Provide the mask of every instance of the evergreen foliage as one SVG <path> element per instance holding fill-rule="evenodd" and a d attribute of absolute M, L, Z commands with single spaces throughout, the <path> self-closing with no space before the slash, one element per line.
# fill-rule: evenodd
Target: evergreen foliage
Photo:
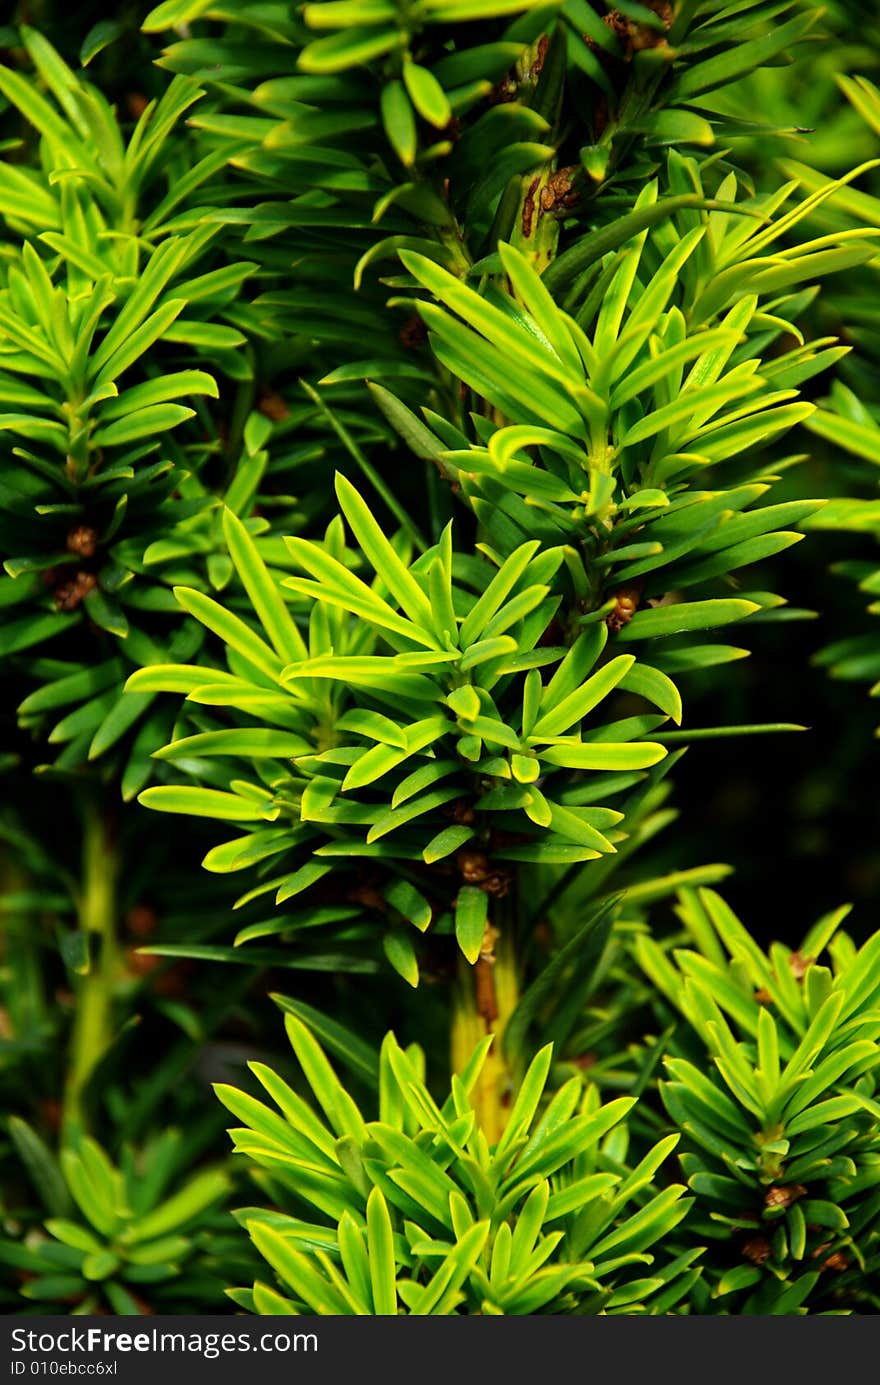
<path fill-rule="evenodd" d="M 817 923 L 798 946 L 760 944 L 715 890 L 729 868 L 692 860 L 671 796 L 681 754 L 709 757 L 717 737 L 769 737 L 804 729 L 767 719 L 759 680 L 743 722 L 705 720 L 707 678 L 736 678 L 759 626 L 777 633 L 809 613 L 788 604 L 786 554 L 811 530 L 812 565 L 823 566 L 821 531 L 877 535 L 877 498 L 812 496 L 811 449 L 860 459 L 844 480 L 874 485 L 880 453 L 876 299 L 880 93 L 867 75 L 841 76 L 845 55 L 873 50 L 847 10 L 773 1 L 317 0 L 165 0 L 154 9 L 83 22 L 78 59 L 58 14 L 2 30 L 0 227 L 1 667 L 15 714 L 0 761 L 12 790 L 0 824 L 3 932 L 0 1086 L 12 1114 L 0 1141 L 3 1301 L 12 1311 L 495 1314 L 863 1313 L 876 1310 L 878 1145 L 876 936 L 860 944 L 840 931 L 845 908 Z M 836 677 L 880 679 L 877 639 L 855 633 L 818 655 Z M 818 136 L 797 129 L 798 83 L 814 63 Z M 841 568 L 874 598 L 877 564 L 855 556 Z M 267 990 L 282 1008 L 295 1059 L 279 1050 Z M 223 1106 L 241 1123 L 224 1153 Z"/>

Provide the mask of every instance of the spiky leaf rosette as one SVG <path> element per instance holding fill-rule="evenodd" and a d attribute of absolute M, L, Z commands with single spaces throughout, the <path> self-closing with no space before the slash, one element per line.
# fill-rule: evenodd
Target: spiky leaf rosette
<path fill-rule="evenodd" d="M 181 1178 L 181 1168 L 192 1154 L 178 1132 L 167 1130 L 138 1150 L 125 1148 L 119 1165 L 114 1165 L 102 1147 L 90 1136 L 63 1150 L 57 1162 L 35 1132 L 15 1118 L 12 1134 L 40 1194 L 53 1213 L 42 1228 L 31 1229 L 22 1239 L 0 1241 L 0 1261 L 6 1277 L 17 1282 L 30 1311 L 133 1314 L 179 1310 L 187 1303 L 194 1312 L 217 1302 L 230 1260 L 240 1254 L 234 1239 L 223 1233 L 228 1225 L 222 1210 L 233 1185 L 227 1170 L 216 1166 Z"/>
<path fill-rule="evenodd" d="M 806 425 L 847 464 L 847 483 L 854 493 L 850 498 L 832 500 L 824 515 L 814 517 L 812 527 L 849 532 L 858 544 L 864 535 L 876 541 L 880 534 L 880 500 L 874 498 L 880 464 L 880 395 L 876 383 L 876 369 L 880 356 L 880 320 L 875 303 L 880 261 L 876 255 L 851 289 L 831 294 L 830 311 L 845 322 L 856 347 L 843 378 L 834 379 L 828 396 Z M 871 696 L 880 696 L 880 639 L 875 631 L 844 636 L 820 651 L 815 661 L 828 669 L 832 678 L 871 683 Z M 877 194 L 877 159 L 869 167 L 873 180 L 865 178 L 863 186 L 831 199 L 827 211 L 837 227 L 880 233 L 880 198 Z M 866 78 L 839 76 L 842 91 L 872 137 L 872 151 L 876 156 L 880 134 L 880 89 Z M 871 599 L 867 609 L 871 617 L 879 613 L 880 571 L 871 556 L 842 560 L 834 570 L 858 585 L 858 590 Z M 830 181 L 814 170 L 804 168 L 802 176 L 824 190 Z"/>
<path fill-rule="evenodd" d="M 676 1142 L 664 1139 L 633 1169 L 626 1168 L 626 1098 L 603 1105 L 579 1077 L 569 1080 L 547 1103 L 543 1099 L 551 1058 L 550 1046 L 539 1052 L 526 1074 L 501 1141 L 490 1147 L 468 1099 L 489 1045 L 477 1049 L 440 1108 L 425 1087 L 422 1053 L 387 1036 L 378 1061 L 379 1119 L 365 1119 L 306 1025 L 288 1013 L 287 1031 L 311 1092 L 307 1102 L 265 1064 L 250 1065 L 274 1107 L 230 1086 L 217 1089 L 223 1103 L 245 1124 L 231 1132 L 236 1150 L 261 1172 L 257 1181 L 291 1208 L 290 1212 L 252 1208 L 237 1213 L 276 1278 L 232 1293 L 242 1306 L 261 1314 L 284 1313 L 418 1315 L 628 1312 L 655 1314 L 675 1311 L 698 1276 L 695 1250 L 667 1262 L 657 1258 L 658 1244 L 681 1220 L 687 1207 L 680 1184 L 659 1188 L 654 1178 Z"/>
<path fill-rule="evenodd" d="M 230 708 L 237 727 L 210 724 L 166 746 L 161 756 L 215 787 L 163 786 L 144 791 L 142 802 L 159 809 L 254 825 L 207 857 L 210 870 L 236 870 L 262 861 L 274 871 L 260 891 L 273 891 L 279 904 L 364 860 L 375 863 L 388 884 L 383 907 L 422 930 L 452 907 L 461 949 L 474 962 L 485 934 L 489 894 L 505 894 L 511 870 L 521 861 L 563 864 L 594 860 L 614 850 L 612 831 L 623 815 L 598 803 L 589 792 L 592 777 L 646 770 L 665 758 L 664 746 L 644 739 L 644 730 L 680 713 L 678 694 L 667 676 L 623 653 L 601 662 L 609 631 L 601 620 L 590 623 L 570 648 L 542 642 L 560 602 L 550 586 L 564 555 L 527 542 L 502 562 L 464 561 L 453 552 L 451 531 L 413 562 L 384 535 L 353 485 L 339 477 L 336 487 L 344 514 L 374 574 L 371 584 L 354 574 L 338 522 L 323 545 L 300 539 L 289 540 L 290 555 L 308 575 L 284 582 L 312 604 L 307 644 L 241 522 L 227 514 L 227 538 L 263 634 L 198 592 L 179 592 L 181 603 L 227 643 L 229 670 L 160 665 L 133 675 L 129 691 L 183 691 L 198 706 Z M 594 725 L 596 711 L 618 687 L 630 687 L 656 704 L 659 715 Z M 409 930 L 392 933 L 398 968 L 414 983 L 418 976 Z M 450 879 L 448 857 L 458 864 Z"/>
<path fill-rule="evenodd" d="M 697 1241 L 708 1244 L 705 1279 L 712 1292 L 707 1311 L 772 1314 L 827 1310 L 828 1305 L 860 1312 L 877 1308 L 871 1282 L 880 1261 L 880 1104 L 875 1097 L 880 1067 L 877 959 L 880 941 L 876 934 L 860 947 L 838 929 L 847 908 L 819 920 L 796 950 L 775 942 L 766 954 L 718 894 L 705 890 L 683 894 L 679 911 L 688 945 L 667 950 L 644 933 L 635 944 L 635 958 L 679 1020 L 668 1042 L 660 1091 L 670 1119 L 682 1136 L 679 1158 L 695 1201 L 689 1228 Z"/>
<path fill-rule="evenodd" d="M 9 164 L 0 199 L 5 238 L 0 244 L 0 427 L 16 475 L 0 496 L 0 538 L 5 574 L 0 580 L 0 606 L 5 612 L 0 659 L 30 690 L 20 710 L 20 724 L 37 742 L 55 747 L 55 770 L 74 773 L 98 758 L 130 799 L 148 781 L 151 751 L 171 734 L 172 708 L 149 698 L 119 700 L 120 685 L 132 667 L 194 655 L 202 635 L 174 601 L 170 586 L 181 583 L 225 591 L 234 571 L 222 544 L 221 505 L 247 516 L 261 510 L 258 542 L 266 558 L 285 563 L 283 544 L 271 544 L 272 520 L 283 511 L 288 533 L 321 510 L 315 473 L 337 428 L 357 447 L 389 430 L 348 410 L 344 392 L 332 416 L 315 400 L 285 399 L 293 385 L 283 347 L 244 294 L 258 263 L 229 254 L 211 206 L 225 197 L 226 148 L 219 156 L 183 124 L 205 94 L 188 76 L 175 77 L 130 126 L 93 84 L 66 64 L 44 36 L 24 27 L 21 41 L 35 74 L 0 69 L 0 92 L 10 104 L 10 117 L 37 146 L 35 165 Z M 289 492 L 291 485 L 312 492 L 301 506 Z"/>
<path fill-rule="evenodd" d="M 160 63 L 209 87 L 210 99 L 193 119 L 222 148 L 255 209 L 225 208 L 226 223 L 243 227 L 250 251 L 269 264 L 282 261 L 287 244 L 295 243 L 301 281 L 272 295 L 272 305 L 293 329 L 331 343 L 351 373 L 375 377 L 377 368 L 402 380 L 424 378 L 425 370 L 406 333 L 389 332 L 379 274 L 396 287 L 393 263 L 401 249 L 417 250 L 462 275 L 501 239 L 520 239 L 545 266 L 557 246 L 577 242 L 585 230 L 621 221 L 631 211 L 636 191 L 654 176 L 669 146 L 707 151 L 732 122 L 712 106 L 718 92 L 758 67 L 783 61 L 815 25 L 816 12 L 791 4 L 751 3 L 734 15 L 724 3 L 654 3 L 606 13 L 583 0 L 551 5 L 509 2 L 351 5 L 347 0 L 321 0 L 302 9 L 278 4 L 269 15 L 242 2 L 221 6 L 181 2 L 158 5 L 145 20 L 146 31 L 170 36 Z M 344 284 L 353 273 L 361 291 L 356 309 Z"/>

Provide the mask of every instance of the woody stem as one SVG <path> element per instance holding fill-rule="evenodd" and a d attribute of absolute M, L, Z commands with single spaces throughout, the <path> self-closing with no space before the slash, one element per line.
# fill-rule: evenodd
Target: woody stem
<path fill-rule="evenodd" d="M 462 956 L 459 962 L 459 975 L 455 990 L 451 1027 L 451 1055 L 453 1072 L 461 1073 L 478 1044 L 488 1035 L 494 1036 L 491 1048 L 470 1097 L 477 1114 L 478 1123 L 490 1145 L 496 1143 L 503 1132 L 515 1092 L 518 1076 L 514 1062 L 503 1051 L 504 1031 L 518 1001 L 519 993 L 510 912 L 502 900 L 496 903 L 494 924 L 487 931 L 487 942 L 482 955 L 472 967 Z"/>

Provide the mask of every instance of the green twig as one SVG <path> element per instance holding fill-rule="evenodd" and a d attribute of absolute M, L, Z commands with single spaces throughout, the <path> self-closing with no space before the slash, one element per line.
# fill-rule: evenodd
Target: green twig
<path fill-rule="evenodd" d="M 78 986 L 64 1104 L 64 1127 L 69 1134 L 81 1131 L 85 1124 L 83 1098 L 91 1074 L 109 1046 L 112 1035 L 112 995 L 117 959 L 115 920 L 117 863 L 103 804 L 97 793 L 90 793 L 86 799 L 83 817 L 82 877 L 79 901 L 79 925 L 87 943 L 85 968 Z"/>

